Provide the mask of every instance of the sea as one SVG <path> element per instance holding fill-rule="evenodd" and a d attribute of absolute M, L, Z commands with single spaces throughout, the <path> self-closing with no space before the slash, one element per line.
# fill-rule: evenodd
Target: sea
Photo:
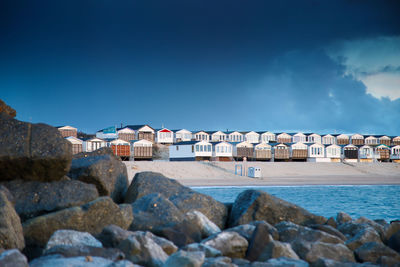
<path fill-rule="evenodd" d="M 192 189 L 211 196 L 218 201 L 226 203 L 234 202 L 237 196 L 245 190 L 250 189 L 260 190 L 295 204 L 315 214 L 321 215 L 327 218 L 332 217 L 336 217 L 337 213 L 341 211 L 347 213 L 354 219 L 356 219 L 363 216 L 373 220 L 378 219 L 383 219 L 389 222 L 393 220 L 400 220 L 400 185 L 361 185 L 351 186 L 347 185 L 341 186 L 330 186 L 324 185 L 322 186 L 235 186 L 213 187 L 192 187 Z"/>

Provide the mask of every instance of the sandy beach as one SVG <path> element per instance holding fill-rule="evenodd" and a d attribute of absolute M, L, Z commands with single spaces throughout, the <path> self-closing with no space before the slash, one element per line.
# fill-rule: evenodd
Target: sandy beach
<path fill-rule="evenodd" d="M 396 163 L 353 163 L 349 164 L 339 163 L 320 163 L 298 162 L 247 162 L 247 167 L 260 167 L 262 171 L 262 178 L 251 178 L 244 176 L 235 175 L 235 164 L 239 164 L 232 162 L 173 162 L 159 161 L 149 162 L 124 162 L 126 165 L 130 181 L 137 172 L 149 171 L 160 172 L 166 176 L 177 180 L 184 185 L 189 186 L 264 186 L 283 185 L 287 186 L 294 185 L 375 185 L 379 184 L 386 185 L 400 185 L 400 164 Z"/>

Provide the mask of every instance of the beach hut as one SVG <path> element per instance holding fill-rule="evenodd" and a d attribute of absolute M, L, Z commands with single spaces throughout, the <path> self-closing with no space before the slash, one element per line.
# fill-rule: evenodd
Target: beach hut
<path fill-rule="evenodd" d="M 391 138 L 387 136 L 380 136 L 379 139 L 379 144 L 384 144 L 382 145 L 390 146 L 391 144 Z"/>
<path fill-rule="evenodd" d="M 194 134 L 194 139 L 197 141 L 206 141 L 206 142 L 210 141 L 210 134 L 207 132 L 203 131 L 199 131 Z"/>
<path fill-rule="evenodd" d="M 400 136 L 396 136 L 398 137 L 394 137 L 392 140 L 393 145 L 395 146 L 400 145 Z"/>
<path fill-rule="evenodd" d="M 180 129 L 182 130 L 175 131 L 175 141 L 178 142 L 183 142 L 192 141 L 193 136 L 191 131 L 184 129 Z"/>
<path fill-rule="evenodd" d="M 320 144 L 322 143 L 322 139 L 320 135 L 315 133 L 313 133 L 307 136 L 307 142 L 310 143 L 316 143 Z"/>
<path fill-rule="evenodd" d="M 76 128 L 69 126 L 61 126 L 57 127 L 57 128 L 61 134 L 63 138 L 67 137 L 71 137 L 70 136 L 77 138 L 77 128 Z"/>
<path fill-rule="evenodd" d="M 245 133 L 245 141 L 249 142 L 247 143 L 255 144 L 259 143 L 260 138 L 260 134 L 256 132 L 252 131 Z"/>
<path fill-rule="evenodd" d="M 307 138 L 306 135 L 300 132 L 293 135 L 293 142 L 296 143 L 303 143 L 307 142 Z"/>
<path fill-rule="evenodd" d="M 211 141 L 214 142 L 218 142 L 227 141 L 227 134 L 221 131 L 216 131 L 211 134 Z"/>
<path fill-rule="evenodd" d="M 201 141 L 194 144 L 195 151 L 195 159 L 198 160 L 211 160 L 213 152 L 212 149 L 212 144 L 206 141 Z"/>
<path fill-rule="evenodd" d="M 82 152 L 83 150 L 83 141 L 73 136 L 71 136 L 64 138 L 67 140 L 71 143 L 72 153 L 72 154 L 76 154 Z"/>
<path fill-rule="evenodd" d="M 373 162 L 373 160 L 375 156 L 373 147 L 372 147 L 368 145 L 363 145 L 365 146 L 361 146 L 359 150 L 359 156 L 360 162 Z"/>
<path fill-rule="evenodd" d="M 241 133 L 237 131 L 232 131 L 234 132 L 229 132 L 227 133 L 227 137 L 229 142 L 243 142 L 244 140 L 244 135 Z"/>
<path fill-rule="evenodd" d="M 276 142 L 276 135 L 273 133 L 268 131 L 266 132 L 261 133 L 260 138 L 261 143 L 265 143 Z"/>
<path fill-rule="evenodd" d="M 396 145 L 391 148 L 391 153 L 390 158 L 392 162 L 395 162 L 400 163 L 400 145 Z"/>
<path fill-rule="evenodd" d="M 112 126 L 111 127 L 105 128 L 100 130 L 96 132 L 96 137 L 100 139 L 117 139 L 118 137 L 118 135 L 116 127 Z"/>
<path fill-rule="evenodd" d="M 274 150 L 274 160 L 277 161 L 288 161 L 290 158 L 290 150 L 289 146 L 288 146 L 284 144 L 280 143 L 273 146 Z"/>
<path fill-rule="evenodd" d="M 196 141 L 183 141 L 181 142 L 172 144 L 169 148 L 169 160 L 172 161 L 195 161 L 196 159 L 195 148 L 195 144 L 200 142 Z"/>
<path fill-rule="evenodd" d="M 161 129 L 157 130 L 157 134 L 156 141 L 158 144 L 172 144 L 174 140 L 174 135 L 173 131 L 170 130 L 166 128 Z"/>
<path fill-rule="evenodd" d="M 214 145 L 214 149 L 213 158 L 217 161 L 232 161 L 233 157 L 233 145 L 229 143 L 224 141 Z"/>
<path fill-rule="evenodd" d="M 278 135 L 277 136 L 277 142 L 280 143 L 292 143 L 292 136 L 286 133 L 282 133 Z"/>
<path fill-rule="evenodd" d="M 359 145 L 361 146 L 365 144 L 364 141 L 364 136 L 360 134 L 355 134 L 351 136 L 351 144 L 355 145 Z"/>
<path fill-rule="evenodd" d="M 377 156 L 378 160 L 382 162 L 389 161 L 390 159 L 390 147 L 384 144 L 380 144 L 382 145 L 378 145 L 375 149 L 375 153 Z"/>
<path fill-rule="evenodd" d="M 315 144 L 310 145 L 308 149 L 308 161 L 311 162 L 331 162 L 331 159 L 326 157 L 325 154 L 325 147 L 323 144 L 317 143 L 313 143 Z"/>
<path fill-rule="evenodd" d="M 327 145 L 337 144 L 336 143 L 336 139 L 333 135 L 329 134 L 325 135 L 322 138 L 322 144 Z"/>
<path fill-rule="evenodd" d="M 110 146 L 112 150 L 114 154 L 114 155 L 118 156 L 123 160 L 129 160 L 130 154 L 130 143 L 124 140 L 118 139 L 113 139 L 115 140 L 111 140 L 108 145 Z"/>
<path fill-rule="evenodd" d="M 153 142 L 150 141 L 145 139 L 141 139 L 143 140 L 134 140 L 130 142 L 131 151 L 131 155 L 130 155 L 135 161 L 140 160 L 152 160 L 153 154 Z"/>
<path fill-rule="evenodd" d="M 307 160 L 308 150 L 307 151 L 308 146 L 305 144 L 301 142 L 298 142 L 291 145 L 291 159 L 294 161 L 305 161 Z"/>
<path fill-rule="evenodd" d="M 328 160 L 329 158 L 331 162 L 340 162 L 341 160 L 341 147 L 335 144 L 334 144 L 327 146 L 325 150 L 326 150 L 326 157 Z"/>
<path fill-rule="evenodd" d="M 367 145 L 371 145 L 375 146 L 379 144 L 379 139 L 377 137 L 373 136 L 368 136 L 370 137 L 365 138 L 365 144 Z"/>
<path fill-rule="evenodd" d="M 354 145 L 350 144 L 343 147 L 344 160 L 348 162 L 357 162 L 358 160 L 358 148 Z"/>
<path fill-rule="evenodd" d="M 124 128 L 120 128 L 117 130 L 118 138 L 119 139 L 129 142 L 136 139 L 136 134 L 135 130 L 131 129 L 128 127 L 122 127 Z"/>
<path fill-rule="evenodd" d="M 336 141 L 338 145 L 346 145 L 350 144 L 350 140 L 349 136 L 344 134 L 341 134 L 336 137 Z"/>
<path fill-rule="evenodd" d="M 267 161 L 271 160 L 272 156 L 272 146 L 267 143 L 263 142 L 261 143 L 256 145 L 255 148 L 255 159 L 258 161 Z"/>
<path fill-rule="evenodd" d="M 86 152 L 92 152 L 103 147 L 105 147 L 107 146 L 107 142 L 105 140 L 95 137 L 91 138 L 83 139 L 83 145 L 82 143 L 83 151 Z"/>
<path fill-rule="evenodd" d="M 243 160 L 244 157 L 248 158 L 247 159 L 247 160 L 251 160 L 253 158 L 254 152 L 254 146 L 253 144 L 246 141 L 236 144 L 235 150 L 236 152 L 234 156 L 239 160 Z"/>

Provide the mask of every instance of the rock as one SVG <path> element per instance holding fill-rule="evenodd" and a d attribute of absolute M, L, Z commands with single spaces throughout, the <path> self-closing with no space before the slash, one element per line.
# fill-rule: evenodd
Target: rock
<path fill-rule="evenodd" d="M 205 256 L 204 252 L 199 251 L 193 252 L 181 250 L 171 255 L 165 263 L 164 266 L 167 267 L 201 267 L 203 264 L 205 257 Z"/>
<path fill-rule="evenodd" d="M 32 218 L 52 212 L 70 207 L 79 206 L 87 203 L 98 198 L 98 193 L 95 186 L 78 181 L 67 180 L 48 182 L 29 181 L 19 180 L 14 180 L 12 181 L 1 183 L 8 188 L 15 198 L 15 209 L 23 222 Z"/>
<path fill-rule="evenodd" d="M 269 243 L 273 240 L 272 236 L 269 233 L 269 227 L 265 224 L 261 223 L 257 225 L 255 230 L 249 243 L 249 244 L 246 255 L 246 259 L 250 260 L 251 261 L 256 261 L 260 256 L 264 249 L 267 245 Z"/>
<path fill-rule="evenodd" d="M 0 266 L 5 267 L 29 267 L 27 258 L 17 249 L 10 249 L 12 250 L 7 250 L 0 253 Z"/>
<path fill-rule="evenodd" d="M 359 247 L 354 251 L 355 254 L 357 259 L 361 262 L 368 262 L 377 263 L 380 257 L 387 256 L 385 257 L 393 258 L 400 262 L 400 255 L 395 251 L 381 243 L 373 242 L 369 242 L 371 243 L 366 243 Z"/>
<path fill-rule="evenodd" d="M 68 258 L 63 257 L 59 255 L 50 255 L 48 256 L 44 256 L 36 259 L 30 262 L 30 267 L 46 267 L 50 266 L 55 267 L 66 267 L 64 266 L 73 267 L 83 266 L 88 267 L 110 267 L 114 266 L 127 267 L 133 267 L 134 265 L 130 262 L 125 260 L 123 261 L 114 262 L 110 260 L 101 257 L 89 256 L 72 257 Z"/>
<path fill-rule="evenodd" d="M 198 243 L 192 243 L 181 248 L 181 250 L 189 251 L 192 252 L 196 251 L 200 251 L 205 253 L 205 257 L 210 258 L 222 256 L 222 252 L 210 246 L 204 244 Z"/>
<path fill-rule="evenodd" d="M 377 265 L 370 263 L 363 263 L 345 262 L 341 262 L 330 259 L 320 258 L 317 261 L 312 264 L 312 267 L 377 267 Z"/>
<path fill-rule="evenodd" d="M 292 243 L 292 247 L 299 257 L 304 260 L 311 263 L 316 262 L 319 258 L 323 258 L 330 259 L 343 262 L 356 262 L 352 251 L 347 248 L 344 244 L 336 244 L 320 242 L 305 242 L 297 240 Z"/>
<path fill-rule="evenodd" d="M 113 223 L 123 228 L 127 228 L 127 226 L 122 218 L 122 215 L 118 205 L 113 202 L 111 198 L 107 197 L 101 197 L 82 206 L 65 209 L 34 218 L 23 223 L 24 234 L 27 246 L 31 247 L 25 252 L 28 257 L 33 257 L 41 252 L 41 248 L 45 246 L 50 237 L 55 231 L 63 229 L 68 229 L 85 232 L 88 232 L 93 235 L 96 235 L 100 233 L 104 227 Z"/>
<path fill-rule="evenodd" d="M 132 232 L 132 235 L 136 237 L 139 236 L 140 236 L 152 239 L 156 244 L 160 246 L 167 255 L 170 255 L 174 253 L 178 250 L 177 246 L 176 246 L 170 241 L 164 238 L 156 236 L 150 232 L 136 231 L 137 232 Z"/>
<path fill-rule="evenodd" d="M 102 243 L 92 236 L 90 233 L 86 232 L 82 232 L 71 230 L 58 230 L 53 233 L 53 234 L 48 241 L 46 245 L 46 250 L 48 250 L 55 246 L 61 245 L 78 246 L 83 246 L 102 247 Z"/>
<path fill-rule="evenodd" d="M 254 267 L 260 266 L 271 267 L 308 267 L 309 265 L 308 263 L 302 260 L 290 259 L 291 258 L 282 257 L 280 258 L 275 258 L 271 259 L 266 262 L 266 265 L 254 265 Z"/>
<path fill-rule="evenodd" d="M 132 203 L 144 196 L 153 193 L 158 193 L 170 201 L 184 214 L 190 211 L 196 210 L 202 213 L 213 222 L 221 229 L 224 228 L 228 214 L 228 209 L 224 204 L 215 200 L 211 197 L 197 192 L 187 187 L 183 186 L 175 180 L 167 178 L 160 173 L 148 172 L 142 172 L 136 174 L 131 183 L 126 194 L 125 203 Z"/>
<path fill-rule="evenodd" d="M 232 263 L 232 259 L 228 257 L 217 257 L 215 258 L 206 258 L 202 266 L 203 267 L 237 267 L 237 265 Z"/>
<path fill-rule="evenodd" d="M 400 253 L 400 230 L 393 234 L 392 234 L 388 241 L 388 246 L 394 250 Z"/>
<path fill-rule="evenodd" d="M 333 227 L 329 225 L 309 225 L 309 227 L 313 229 L 322 231 L 331 235 L 333 235 L 345 241 L 347 240 L 346 236 L 344 235 L 339 231 Z"/>
<path fill-rule="evenodd" d="M 12 206 L 16 206 L 14 205 L 16 204 L 14 195 L 9 191 L 9 189 L 1 184 L 0 185 L 0 192 L 3 192 L 4 193 L 8 200 L 12 205 Z"/>
<path fill-rule="evenodd" d="M 218 233 L 221 232 L 220 228 L 211 221 L 202 213 L 198 211 L 194 210 L 194 211 L 187 212 L 185 215 L 188 222 L 189 223 L 197 226 L 197 227 L 200 231 L 202 238 L 206 238 L 210 236 Z"/>
<path fill-rule="evenodd" d="M 241 225 L 224 230 L 238 233 L 239 234 L 243 237 L 246 238 L 246 239 L 249 243 L 251 239 L 256 228 L 257 227 L 251 224 L 245 224 Z"/>
<path fill-rule="evenodd" d="M 285 243 L 278 241 L 272 240 L 264 247 L 259 256 L 256 260 L 259 261 L 265 261 L 269 260 L 267 259 L 284 257 L 294 259 L 299 259 L 298 255 L 296 254 L 289 243 Z"/>
<path fill-rule="evenodd" d="M 321 224 L 325 223 L 326 219 L 320 216 L 315 215 L 298 206 L 273 196 L 265 192 L 257 190 L 246 190 L 239 194 L 234 203 L 230 215 L 228 223 L 229 226 L 234 226 L 248 223 L 253 221 L 262 220 L 274 225 L 282 221 L 290 221 L 299 224 Z"/>
<path fill-rule="evenodd" d="M 126 225 L 130 226 L 131 225 L 134 218 L 133 213 L 132 206 L 129 204 L 120 204 L 118 205 L 120 209 L 122 214 L 122 218 L 125 222 L 125 226 Z"/>
<path fill-rule="evenodd" d="M 186 245 L 192 243 L 200 242 L 202 240 L 200 230 L 197 225 L 192 224 L 188 221 L 186 219 L 179 223 L 175 224 L 169 227 L 166 227 L 162 229 L 159 233 L 159 235 L 164 237 L 171 241 L 176 245 L 179 247 L 185 246 Z"/>
<path fill-rule="evenodd" d="M 372 242 L 376 242 L 381 243 L 381 240 L 379 235 L 373 228 L 368 226 L 364 228 L 360 231 L 353 237 L 352 238 L 347 240 L 345 243 L 351 250 L 354 250 L 366 243 Z"/>
<path fill-rule="evenodd" d="M 366 224 L 372 227 L 378 233 L 381 238 L 382 241 L 386 240 L 385 239 L 385 232 L 386 232 L 383 226 L 380 224 L 374 221 L 364 217 L 361 217 L 355 221 L 355 223 L 364 224 Z"/>
<path fill-rule="evenodd" d="M 330 217 L 330 219 L 329 217 L 326 223 L 326 225 L 328 225 L 334 228 L 337 228 L 337 223 L 334 217 Z"/>
<path fill-rule="evenodd" d="M 256 226 L 260 224 L 263 224 L 264 228 L 265 226 L 268 232 L 272 237 L 275 240 L 279 240 L 279 234 L 276 228 L 268 223 L 264 221 L 253 221 L 255 222 L 250 222 L 250 225 L 252 225 Z"/>
<path fill-rule="evenodd" d="M 68 176 L 75 180 L 79 180 L 86 183 L 93 184 L 96 186 L 100 196 L 109 196 L 117 203 L 121 203 L 125 195 L 128 185 L 128 180 L 126 167 L 124 163 L 122 163 L 121 159 L 115 156 L 110 148 L 104 148 L 99 152 L 79 154 L 73 158 Z"/>
<path fill-rule="evenodd" d="M 153 239 L 148 236 L 144 235 L 137 235 L 135 236 L 131 235 L 126 239 L 121 242 L 118 247 L 125 255 L 127 259 L 136 264 L 153 267 L 159 266 L 163 266 L 166 261 L 168 256 L 158 244 L 153 241 Z"/>
<path fill-rule="evenodd" d="M 212 247 L 220 251 L 221 251 L 222 255 L 233 258 L 244 258 L 248 247 L 248 241 L 243 237 L 235 232 L 225 231 L 210 237 L 202 241 L 201 243 Z"/>
<path fill-rule="evenodd" d="M 280 241 L 291 243 L 295 241 L 310 242 L 322 242 L 336 244 L 340 243 L 342 244 L 345 242 L 336 236 L 329 234 L 325 232 L 298 225 L 290 222 L 281 222 L 275 226 L 279 233 Z"/>
<path fill-rule="evenodd" d="M 17 214 L 12 204 L 8 199 L 4 190 L 0 190 L 0 248 L 9 249 L 18 248 L 16 249 L 22 250 L 25 246 L 23 231 L 20 219 Z"/>
<path fill-rule="evenodd" d="M 14 118 L 16 115 L 16 111 L 11 107 L 7 105 L 4 101 L 0 99 L 0 113 L 1 113 L 5 114 L 12 118 Z"/>
<path fill-rule="evenodd" d="M 339 212 L 338 214 L 337 212 L 336 221 L 338 225 L 339 223 L 339 225 L 344 223 L 351 222 L 352 220 L 351 216 L 348 214 L 344 212 Z"/>
<path fill-rule="evenodd" d="M 391 237 L 394 234 L 399 231 L 400 231 L 400 221 L 392 221 L 386 230 L 385 235 L 385 240 L 388 241 Z"/>
<path fill-rule="evenodd" d="M 378 259 L 377 264 L 380 266 L 398 267 L 400 267 L 400 260 L 399 262 L 398 258 L 383 256 L 382 256 Z M 375 264 L 374 266 L 376 266 Z"/>
<path fill-rule="evenodd" d="M 60 180 L 68 171 L 71 163 L 72 155 L 71 144 L 63 138 L 57 129 L 45 124 L 32 124 L 16 120 L 0 112 L 0 180 L 12 180 L 16 179 L 46 181 L 53 181 Z"/>
<path fill-rule="evenodd" d="M 119 250 L 120 249 L 98 247 L 83 245 L 56 245 L 48 249 L 43 252 L 43 256 L 52 255 L 61 255 L 64 257 L 70 257 L 89 256 L 100 257 L 114 261 L 123 260 L 125 257 L 124 253 Z"/>

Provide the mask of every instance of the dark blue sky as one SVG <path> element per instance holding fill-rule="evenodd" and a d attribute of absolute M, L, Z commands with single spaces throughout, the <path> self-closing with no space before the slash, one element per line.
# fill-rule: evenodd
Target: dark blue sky
<path fill-rule="evenodd" d="M 147 123 L 158 129 L 162 124 L 171 129 L 250 130 L 336 132 L 400 135 L 400 1 L 394 1 L 203 1 L 198 0 L 166 1 L 32 1 L 2 0 L 0 6 L 0 97 L 17 110 L 17 118 L 24 121 L 43 122 L 53 125 L 71 125 L 88 133 L 113 125 Z"/>

